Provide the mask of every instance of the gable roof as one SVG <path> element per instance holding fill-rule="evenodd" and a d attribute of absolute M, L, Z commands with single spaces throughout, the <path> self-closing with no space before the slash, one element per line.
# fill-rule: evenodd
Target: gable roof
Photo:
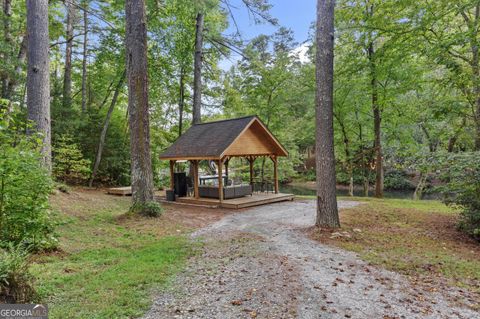
<path fill-rule="evenodd" d="M 262 140 L 268 139 L 268 144 L 271 148 L 266 155 L 288 156 L 288 152 L 284 148 L 260 120 L 257 116 L 247 116 L 244 117 L 218 121 L 202 123 L 194 125 L 176 140 L 164 153 L 160 155 L 160 159 L 219 159 L 227 155 L 225 153 L 231 145 L 255 123 L 255 127 L 260 127 Z M 248 145 L 245 145 L 246 151 L 246 155 L 256 155 L 248 153 Z"/>

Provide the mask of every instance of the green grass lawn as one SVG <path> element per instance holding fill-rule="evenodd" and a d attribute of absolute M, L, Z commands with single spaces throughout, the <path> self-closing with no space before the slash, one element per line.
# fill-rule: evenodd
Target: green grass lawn
<path fill-rule="evenodd" d="M 391 199 L 355 198 L 341 197 L 342 200 L 357 200 L 364 203 L 354 208 L 342 210 L 340 216 L 342 227 L 339 231 L 348 233 L 351 237 L 331 238 L 331 232 L 312 230 L 312 237 L 320 241 L 340 247 L 358 253 L 360 257 L 369 262 L 401 273 L 420 281 L 442 281 L 448 284 L 466 288 L 473 292 L 480 292 L 480 245 L 457 229 L 458 212 L 438 201 L 420 201 Z"/>
<path fill-rule="evenodd" d="M 141 316 L 150 307 L 152 292 L 168 283 L 168 279 L 184 265 L 186 258 L 194 252 L 191 245 L 182 234 L 186 231 L 183 227 L 163 217 L 155 219 L 136 216 L 131 218 L 125 215 L 130 204 L 130 198 L 109 196 L 99 192 L 85 192 L 74 192 L 70 195 L 60 194 L 52 196 L 52 205 L 59 213 L 61 224 L 58 229 L 60 242 L 60 251 L 35 257 L 32 271 L 36 278 L 36 288 L 41 301 L 48 304 L 51 318 L 129 318 Z"/>

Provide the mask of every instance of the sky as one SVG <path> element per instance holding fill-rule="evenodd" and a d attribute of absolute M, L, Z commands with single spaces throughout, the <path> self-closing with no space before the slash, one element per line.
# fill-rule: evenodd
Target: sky
<path fill-rule="evenodd" d="M 316 10 L 316 0 L 271 0 L 269 1 L 273 6 L 270 11 L 271 16 L 277 18 L 280 26 L 288 27 L 294 32 L 295 40 L 300 44 L 307 40 L 310 27 L 315 18 Z M 232 12 L 241 34 L 243 40 L 249 40 L 260 34 L 273 34 L 278 27 L 273 26 L 267 23 L 256 24 L 241 0 L 229 0 L 232 5 Z M 230 60 L 221 61 L 220 67 L 227 70 L 231 65 L 233 60 L 240 58 L 233 56 Z M 230 16 L 230 24 L 225 33 L 229 34 L 236 33 L 236 28 Z"/>
<path fill-rule="evenodd" d="M 284 26 L 293 30 L 296 38 L 297 42 L 301 43 L 307 40 L 309 28 L 315 18 L 316 0 L 269 0 L 273 6 L 270 11 L 271 15 L 279 20 L 279 25 Z M 236 9 L 232 8 L 232 11 L 244 39 L 248 40 L 260 34 L 272 34 L 276 28 L 268 24 L 255 25 L 253 18 L 249 17 L 249 13 L 240 0 L 234 0 L 229 2 L 235 5 Z M 230 21 L 230 26 L 227 32 L 235 32 L 235 27 L 232 21 Z"/>

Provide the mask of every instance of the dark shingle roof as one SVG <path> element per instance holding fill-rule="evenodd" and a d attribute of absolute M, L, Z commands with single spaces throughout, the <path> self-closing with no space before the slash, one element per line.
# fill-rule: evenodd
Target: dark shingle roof
<path fill-rule="evenodd" d="M 186 132 L 177 139 L 164 153 L 160 155 L 160 158 L 203 158 L 207 157 L 216 158 L 220 157 L 224 152 L 256 116 L 246 116 L 246 117 L 203 123 L 194 125 Z"/>

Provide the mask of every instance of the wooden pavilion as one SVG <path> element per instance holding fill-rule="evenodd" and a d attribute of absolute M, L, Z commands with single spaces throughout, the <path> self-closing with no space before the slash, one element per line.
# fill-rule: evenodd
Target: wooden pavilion
<path fill-rule="evenodd" d="M 175 162 L 180 161 L 188 161 L 192 163 L 193 169 L 193 198 L 178 198 L 179 201 L 202 204 L 218 202 L 220 206 L 238 208 L 282 200 L 293 200 L 293 194 L 279 194 L 278 175 L 278 157 L 288 155 L 287 151 L 256 115 L 198 124 L 193 126 L 176 140 L 164 153 L 160 155 L 160 160 L 170 160 L 170 188 L 174 189 L 174 178 Z M 225 167 L 225 175 L 228 176 L 228 166 L 230 159 L 236 157 L 241 157 L 248 160 L 250 168 L 250 184 L 253 188 L 253 165 L 255 160 L 260 157 L 268 157 L 273 161 L 274 193 L 267 197 L 265 194 L 241 199 L 224 199 L 224 186 L 223 167 Z M 215 200 L 202 198 L 199 191 L 199 163 L 202 160 L 215 161 L 217 167 L 218 183 L 218 195 Z"/>

